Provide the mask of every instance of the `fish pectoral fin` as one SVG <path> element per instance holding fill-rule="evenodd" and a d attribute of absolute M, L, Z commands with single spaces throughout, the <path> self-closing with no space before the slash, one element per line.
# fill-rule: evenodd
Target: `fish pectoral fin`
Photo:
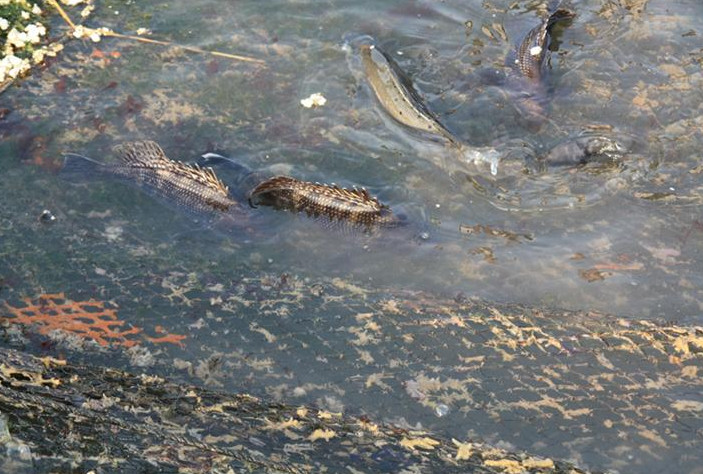
<path fill-rule="evenodd" d="M 216 153 L 209 152 L 201 155 L 201 157 L 197 162 L 202 165 L 202 164 L 213 165 L 225 163 L 231 163 L 235 160 Z"/>
<path fill-rule="evenodd" d="M 93 177 L 102 172 L 103 164 L 85 156 L 73 153 L 64 153 L 64 162 L 59 174 L 63 178 L 69 180 L 82 180 Z"/>

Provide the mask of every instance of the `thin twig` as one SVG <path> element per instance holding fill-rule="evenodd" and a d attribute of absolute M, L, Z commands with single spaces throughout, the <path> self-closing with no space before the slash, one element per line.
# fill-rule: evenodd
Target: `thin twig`
<path fill-rule="evenodd" d="M 87 27 L 83 27 L 85 31 L 88 35 L 96 33 L 102 36 L 108 36 L 136 41 L 144 43 L 161 45 L 183 49 L 183 50 L 202 54 L 207 54 L 236 60 L 261 64 L 265 64 L 264 60 L 239 55 L 201 49 L 196 47 L 179 45 L 166 41 L 156 40 L 144 37 L 122 34 L 111 31 L 99 30 Z M 57 10 L 59 14 L 72 30 L 76 30 L 76 25 L 70 18 L 60 4 L 55 0 L 48 0 L 51 5 Z"/>
<path fill-rule="evenodd" d="M 60 15 L 69 26 L 74 30 L 76 26 L 64 10 L 57 1 L 58 0 L 49 0 L 49 4 L 50 2 L 56 9 Z"/>
<path fill-rule="evenodd" d="M 245 56 L 226 53 L 215 51 L 204 50 L 196 47 L 179 45 L 166 41 L 156 40 L 144 37 L 122 34 L 110 31 L 105 32 L 97 31 L 101 36 L 109 36 L 137 41 L 145 43 L 162 45 L 179 48 L 186 51 L 223 57 L 243 61 L 264 64 L 264 60 L 249 57 Z M 86 32 L 94 31 L 86 27 Z"/>

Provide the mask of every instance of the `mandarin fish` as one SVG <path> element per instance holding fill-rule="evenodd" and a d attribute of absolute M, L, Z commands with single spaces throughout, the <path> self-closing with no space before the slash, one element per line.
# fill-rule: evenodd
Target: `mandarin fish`
<path fill-rule="evenodd" d="M 304 213 L 311 217 L 323 219 L 332 224 L 336 223 L 369 230 L 382 227 L 394 227 L 401 224 L 402 220 L 395 216 L 389 207 L 380 203 L 376 197 L 372 197 L 365 189 L 354 188 L 350 189 L 337 186 L 303 181 L 287 176 L 276 176 L 260 183 L 251 191 L 249 199 L 253 207 L 260 205 L 272 207 L 279 210 L 285 210 L 297 213 Z"/>
<path fill-rule="evenodd" d="M 116 163 L 102 163 L 81 155 L 70 153 L 65 154 L 64 164 L 60 174 L 67 178 L 89 178 L 95 176 L 111 176 L 119 178 L 170 204 L 196 214 L 225 214 L 242 208 L 230 195 L 228 187 L 220 180 L 212 169 L 172 160 L 167 157 L 159 145 L 152 141 L 137 141 L 116 146 L 113 151 L 120 161 Z"/>

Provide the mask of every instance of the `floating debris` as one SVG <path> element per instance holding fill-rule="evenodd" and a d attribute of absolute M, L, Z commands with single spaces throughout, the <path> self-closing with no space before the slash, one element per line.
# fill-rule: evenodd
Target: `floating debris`
<path fill-rule="evenodd" d="M 3 47 L 0 51 L 0 93 L 13 80 L 23 76 L 28 73 L 31 67 L 42 63 L 46 56 L 55 56 L 63 47 L 60 43 L 47 44 L 47 24 L 40 7 L 25 0 L 6 0 L 0 2 L 0 43 Z"/>
<path fill-rule="evenodd" d="M 315 108 L 324 106 L 328 100 L 320 93 L 313 93 L 308 97 L 299 101 L 301 105 L 306 108 Z"/>
<path fill-rule="evenodd" d="M 476 234 L 483 234 L 492 237 L 501 237 L 511 242 L 517 242 L 521 240 L 525 240 L 529 241 L 534 240 L 534 236 L 527 234 L 520 234 L 500 229 L 498 229 L 488 225 L 480 225 L 480 224 L 471 226 L 463 224 L 459 226 L 460 233 L 469 235 Z"/>

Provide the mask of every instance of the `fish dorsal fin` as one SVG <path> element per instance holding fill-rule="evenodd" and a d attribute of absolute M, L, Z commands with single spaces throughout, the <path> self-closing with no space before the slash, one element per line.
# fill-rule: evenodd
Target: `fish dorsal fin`
<path fill-rule="evenodd" d="M 132 166 L 137 166 L 154 167 L 171 161 L 165 154 L 162 148 L 156 142 L 147 140 L 148 141 L 140 141 L 124 143 L 114 147 L 113 151 L 125 165 Z"/>
<path fill-rule="evenodd" d="M 223 181 L 219 179 L 211 167 L 202 167 L 197 164 L 191 164 L 179 162 L 167 159 L 168 166 L 173 172 L 186 177 L 225 195 L 229 193 L 229 188 L 225 185 Z"/>
<path fill-rule="evenodd" d="M 331 197 L 337 197 L 348 203 L 356 203 L 357 205 L 369 207 L 369 210 L 379 210 L 382 206 L 376 197 L 372 197 L 364 187 L 360 189 L 355 187 L 351 189 L 337 186 L 331 187 L 323 185 L 320 191 L 325 194 L 329 195 Z"/>
<path fill-rule="evenodd" d="M 201 167 L 196 164 L 189 164 L 172 160 L 166 156 L 160 145 L 153 141 L 146 140 L 121 144 L 113 148 L 114 153 L 118 155 L 123 164 L 131 168 L 144 168 L 154 170 L 165 170 L 180 176 L 184 176 L 216 191 L 226 196 L 229 191 L 228 187 L 219 179 L 211 167 Z"/>
<path fill-rule="evenodd" d="M 303 198 L 317 196 L 333 199 L 339 201 L 337 204 L 328 203 L 329 206 L 355 206 L 359 211 L 363 209 L 367 212 L 377 212 L 386 207 L 378 201 L 377 197 L 372 197 L 365 188 L 344 188 L 337 185 L 331 185 L 302 181 L 286 176 L 276 176 L 265 181 L 256 186 L 250 193 L 250 202 L 255 201 L 257 197 L 263 197 L 265 202 L 269 199 L 275 202 L 274 206 L 281 206 L 285 207 L 299 201 Z M 333 210 L 320 208 L 315 211 L 323 213 Z M 298 209 L 301 210 L 310 211 L 313 209 Z"/>

